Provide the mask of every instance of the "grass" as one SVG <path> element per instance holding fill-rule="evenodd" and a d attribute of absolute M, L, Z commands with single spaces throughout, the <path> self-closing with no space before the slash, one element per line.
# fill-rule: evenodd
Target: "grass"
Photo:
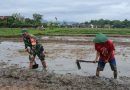
<path fill-rule="evenodd" d="M 31 34 L 38 35 L 94 35 L 98 33 L 103 33 L 109 35 L 130 35 L 130 29 L 116 29 L 118 28 L 114 29 L 110 29 L 106 28 L 105 29 L 101 28 L 94 29 L 90 28 L 57 28 L 52 30 L 48 29 L 44 30 L 45 31 L 34 29 L 30 29 L 32 28 L 28 29 Z M 0 28 L 0 36 L 3 37 L 13 37 L 20 36 L 21 34 L 21 29 L 19 28 Z"/>
<path fill-rule="evenodd" d="M 87 29 L 83 28 L 79 28 L 67 29 L 63 29 L 59 28 L 61 29 L 50 30 L 46 31 L 45 34 L 52 35 L 52 34 L 65 35 L 82 35 L 95 34 L 99 33 L 110 34 L 124 35 L 130 35 L 130 29 L 98 29 L 100 28 L 96 29 L 86 28 Z"/>

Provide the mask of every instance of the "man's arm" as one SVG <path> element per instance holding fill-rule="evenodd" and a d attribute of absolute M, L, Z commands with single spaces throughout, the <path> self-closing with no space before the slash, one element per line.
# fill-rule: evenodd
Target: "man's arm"
<path fill-rule="evenodd" d="M 109 40 L 109 44 L 110 46 L 109 50 L 110 50 L 108 54 L 108 58 L 104 61 L 107 63 L 111 57 L 112 55 L 115 51 L 115 47 L 112 41 L 113 40 Z"/>
<path fill-rule="evenodd" d="M 25 49 L 25 51 L 29 53 L 28 46 L 29 48 L 29 43 L 24 39 L 23 38 Z"/>
<path fill-rule="evenodd" d="M 100 54 L 97 50 L 96 55 L 96 57 L 94 61 L 96 63 L 98 61 L 99 61 Z"/>

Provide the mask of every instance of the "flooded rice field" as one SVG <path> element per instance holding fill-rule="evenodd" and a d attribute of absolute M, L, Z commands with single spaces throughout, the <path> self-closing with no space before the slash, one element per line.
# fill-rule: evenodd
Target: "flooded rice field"
<path fill-rule="evenodd" d="M 94 37 L 82 36 L 45 36 L 41 37 L 43 36 L 39 37 L 44 40 L 54 40 L 67 41 L 67 40 L 70 41 L 92 41 Z M 130 42 L 130 37 L 123 37 L 119 36 L 117 37 L 108 37 L 111 39 L 115 42 Z"/>
<path fill-rule="evenodd" d="M 28 69 L 29 66 L 28 53 L 24 51 L 24 46 L 23 42 L 14 42 L 10 40 L 1 41 L 0 46 L 0 60 L 1 64 L 0 65 L 1 71 L 5 72 L 3 69 L 4 68 L 8 68 L 7 70 L 12 70 L 11 68 L 9 69 L 8 67 L 12 65 L 14 65 L 16 70 L 17 67 L 21 68 L 26 69 L 25 72 L 30 72 L 32 73 L 39 72 L 40 75 L 44 73 L 43 77 L 39 77 L 39 78 L 43 78 L 51 77 L 47 80 L 51 82 L 52 82 L 52 83 L 47 83 L 47 90 L 67 90 L 67 87 L 69 89 L 68 90 L 79 90 L 79 88 L 82 90 L 104 90 L 103 88 L 106 88 L 107 84 L 111 86 L 106 90 L 130 90 L 130 86 L 129 88 L 130 82 L 130 44 L 129 42 L 130 38 L 121 38 L 123 39 L 111 37 L 112 40 L 115 41 L 116 55 L 115 55 L 117 63 L 118 73 L 118 77 L 117 81 L 113 79 L 113 74 L 108 63 L 106 66 L 103 72 L 101 72 L 101 78 L 99 78 L 95 77 L 96 67 L 97 69 L 97 62 L 96 64 L 90 63 L 81 63 L 81 70 L 78 70 L 76 63 L 75 63 L 77 59 L 80 59 L 92 61 L 95 59 L 95 51 L 94 46 L 92 42 L 93 37 L 84 37 L 86 38 L 80 37 L 65 37 L 61 36 L 63 37 L 42 37 L 43 40 L 46 40 L 46 42 L 43 41 L 43 45 L 45 49 L 46 53 L 46 60 L 48 68 L 47 69 L 48 72 L 45 75 L 45 72 L 42 72 L 42 66 L 37 56 L 36 58 L 36 62 L 41 66 L 37 69 L 32 71 Z M 120 87 L 117 86 L 116 88 L 111 85 L 112 83 L 116 84 L 125 85 Z M 55 86 L 53 86 L 53 82 L 57 83 L 61 83 L 60 79 L 64 80 L 62 81 L 62 86 L 58 84 L 55 84 Z M 1 76 L 7 76 L 12 72 L 8 72 L 5 74 L 0 75 Z M 70 43 L 65 41 L 75 41 L 75 43 Z M 18 68 L 16 74 L 20 74 L 19 70 Z M 54 42 L 49 42 L 49 40 L 54 40 L 56 41 Z M 33 87 L 32 81 L 29 87 Z M 90 84 L 93 83 L 95 80 L 95 86 L 92 84 L 92 86 Z M 100 82 L 101 86 L 102 87 L 98 86 L 98 82 Z M 106 86 L 102 86 L 104 81 Z M 81 85 L 83 84 L 90 85 L 90 86 Z M 119 44 L 116 43 L 116 42 L 123 42 Z M 30 75 L 29 79 L 34 76 Z M 18 88 L 14 90 L 16 90 L 19 88 L 15 86 L 14 88 Z M 125 43 L 129 43 L 129 45 L 127 44 L 123 44 Z M 20 75 L 16 77 L 20 78 Z M 44 87 L 40 87 L 44 89 L 46 88 Z M 59 80 L 55 82 L 56 79 Z M 39 88 L 38 90 L 40 90 L 39 85 L 38 89 Z M 59 41 L 57 42 L 56 42 L 57 39 Z M 53 74 L 55 75 L 53 77 L 52 73 Z M 27 89 L 22 89 L 25 90 L 29 90 Z M 38 80 L 40 79 L 36 79 L 36 81 Z M 49 89 L 49 85 L 51 86 Z M 5 89 L 3 88 L 3 90 L 7 90 Z M 62 41 L 63 42 L 58 42 L 60 41 Z M 4 79 L 2 78 L 0 78 L 0 79 Z M 71 85 L 69 85 L 69 84 L 73 84 Z M 65 85 L 67 86 L 63 87 Z M 83 42 L 78 42 L 81 41 Z M 86 42 L 89 41 L 91 42 Z M 89 82 L 86 81 L 88 80 Z M 79 85 L 77 84 L 80 83 Z M 38 88 L 34 89 L 35 90 Z"/>

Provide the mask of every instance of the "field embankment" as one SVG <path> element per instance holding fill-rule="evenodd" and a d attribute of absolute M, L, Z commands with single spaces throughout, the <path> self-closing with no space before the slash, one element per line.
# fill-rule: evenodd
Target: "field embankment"
<path fill-rule="evenodd" d="M 122 29 L 118 28 L 114 29 L 102 28 L 93 28 L 95 29 L 89 28 L 56 28 L 52 30 L 48 29 L 44 30 L 40 30 L 29 28 L 31 29 L 28 29 L 30 33 L 38 36 L 42 35 L 57 36 L 76 36 L 74 35 L 78 36 L 76 35 L 83 36 L 93 36 L 98 33 L 103 33 L 110 36 L 130 36 L 130 29 L 124 29 L 126 28 Z M 20 37 L 21 35 L 21 29 L 19 28 L 0 28 L 0 37 Z"/>

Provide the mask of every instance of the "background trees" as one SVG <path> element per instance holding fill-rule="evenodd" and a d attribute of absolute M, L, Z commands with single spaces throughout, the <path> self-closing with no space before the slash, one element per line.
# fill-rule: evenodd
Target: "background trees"
<path fill-rule="evenodd" d="M 73 23 L 71 24 L 67 22 L 61 21 L 63 22 L 58 21 L 56 16 L 55 18 L 55 21 L 48 21 L 50 22 L 43 20 L 43 15 L 36 13 L 35 12 L 32 16 L 34 17 L 32 18 L 27 18 L 23 16 L 19 13 L 14 13 L 10 16 L 0 16 L 0 27 L 12 28 L 16 28 L 20 27 L 20 28 L 24 27 L 28 28 L 29 27 L 37 28 L 38 27 L 45 27 L 43 28 L 49 27 L 51 29 L 60 27 L 64 27 L 62 28 L 69 26 L 68 28 L 72 27 L 83 28 L 91 28 L 89 27 L 98 28 L 130 28 L 130 21 L 126 19 L 121 21 L 122 20 L 107 20 L 103 19 L 95 20 L 87 21 L 83 23 L 75 23 L 75 24 Z"/>
<path fill-rule="evenodd" d="M 33 15 L 34 24 L 36 25 L 40 25 L 42 20 L 42 15 L 35 13 Z"/>
<path fill-rule="evenodd" d="M 130 28 L 130 21 L 126 19 L 122 21 L 118 20 L 108 20 L 101 19 L 97 20 L 92 20 L 89 22 L 87 23 L 95 25 L 97 28 Z M 85 23 L 86 23 L 86 22 L 85 21 Z"/>
<path fill-rule="evenodd" d="M 26 18 L 19 13 L 14 13 L 10 16 L 1 16 L 0 21 L 0 27 L 16 27 L 14 28 L 21 27 L 37 27 L 41 25 L 42 25 L 42 18 L 43 20 L 42 15 L 38 14 L 34 13 L 36 14 L 33 14 L 33 19 L 29 18 Z"/>

